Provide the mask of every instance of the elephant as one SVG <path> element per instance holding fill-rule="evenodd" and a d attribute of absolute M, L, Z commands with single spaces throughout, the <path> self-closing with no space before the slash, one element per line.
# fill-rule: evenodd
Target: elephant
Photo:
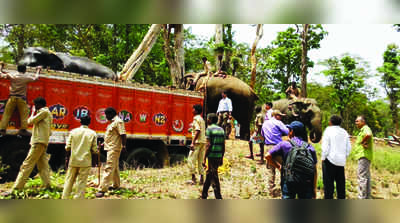
<path fill-rule="evenodd" d="M 32 67 L 41 66 L 54 70 L 57 70 L 70 72 L 89 75 L 90 76 L 97 76 L 103 78 L 107 78 L 115 80 L 117 79 L 117 75 L 109 68 L 94 61 L 84 57 L 72 56 L 66 53 L 52 52 L 42 47 L 29 47 L 24 49 L 24 53 L 22 57 L 17 64 L 21 65 L 32 66 Z"/>
<path fill-rule="evenodd" d="M 195 90 L 198 90 L 203 87 L 203 83 L 206 83 L 206 88 L 205 109 L 205 113 L 216 113 L 220 99 L 222 98 L 221 93 L 226 90 L 227 94 L 227 97 L 231 99 L 233 108 L 232 115 L 238 122 L 240 125 L 240 138 L 248 140 L 250 135 L 250 124 L 252 120 L 255 102 L 258 98 L 254 91 L 247 84 L 241 80 L 235 77 L 227 76 L 226 78 L 218 77 L 210 77 L 207 82 L 207 77 L 200 77 L 198 81 L 196 81 L 195 86 Z"/>
<path fill-rule="evenodd" d="M 317 143 L 321 140 L 322 132 L 321 116 L 321 112 L 319 108 L 315 99 L 307 98 L 300 98 L 295 100 L 283 99 L 273 102 L 273 109 L 278 110 L 282 113 L 287 115 L 282 117 L 282 121 L 286 124 L 296 120 L 301 122 L 308 128 L 309 132 L 309 137 L 313 143 Z"/>

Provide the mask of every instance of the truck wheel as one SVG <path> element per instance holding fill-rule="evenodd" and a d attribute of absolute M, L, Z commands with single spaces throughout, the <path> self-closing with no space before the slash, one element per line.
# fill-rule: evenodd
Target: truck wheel
<path fill-rule="evenodd" d="M 157 159 L 156 155 L 153 151 L 149 149 L 144 147 L 141 147 L 136 149 L 127 156 L 126 162 L 129 167 L 139 168 L 148 167 L 153 167 L 157 165 Z"/>

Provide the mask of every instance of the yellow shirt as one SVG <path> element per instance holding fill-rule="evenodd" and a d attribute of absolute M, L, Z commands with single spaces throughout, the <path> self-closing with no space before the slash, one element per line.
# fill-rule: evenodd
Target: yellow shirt
<path fill-rule="evenodd" d="M 28 118 L 28 124 L 33 124 L 32 136 L 31 139 L 30 144 L 32 145 L 36 143 L 41 143 L 46 145 L 48 144 L 51 133 L 52 116 L 48 108 L 47 107 L 43 107 L 37 111 L 36 115 L 32 116 Z"/>
<path fill-rule="evenodd" d="M 124 122 L 116 115 L 112 120 L 112 121 L 107 127 L 104 140 L 104 150 L 108 151 L 111 150 L 121 150 L 122 148 L 122 140 L 121 135 L 126 134 L 125 128 L 124 126 Z"/>
<path fill-rule="evenodd" d="M 86 125 L 82 125 L 81 127 L 73 129 L 70 133 L 68 137 L 65 149 L 69 152 L 71 149 L 71 155 L 69 163 L 69 166 L 74 167 L 91 167 L 91 150 L 93 153 L 97 153 L 97 137 L 96 132 L 90 129 Z"/>
<path fill-rule="evenodd" d="M 192 136 L 193 140 L 195 136 L 197 130 L 200 130 L 200 134 L 196 142 L 193 143 L 206 143 L 205 130 L 205 122 L 201 115 L 195 115 L 193 119 L 193 127 Z"/>
<path fill-rule="evenodd" d="M 30 82 L 36 81 L 38 79 L 26 73 L 20 73 L 18 72 L 14 74 L 7 74 L 7 78 L 10 79 L 11 84 L 10 85 L 9 90 L 10 90 L 9 94 L 12 95 L 26 96 L 27 88 L 27 84 Z"/>

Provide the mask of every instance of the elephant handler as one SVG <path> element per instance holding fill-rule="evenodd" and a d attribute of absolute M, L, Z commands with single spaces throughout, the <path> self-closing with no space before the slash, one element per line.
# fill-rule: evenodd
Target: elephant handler
<path fill-rule="evenodd" d="M 26 65 L 18 65 L 17 70 L 18 72 L 11 74 L 3 71 L 4 63 L 1 66 L 1 77 L 9 79 L 11 83 L 9 89 L 9 98 L 6 104 L 2 119 L 0 125 L 0 138 L 6 134 L 6 129 L 9 121 L 13 113 L 15 108 L 17 107 L 20 114 L 20 118 L 21 124 L 20 128 L 17 134 L 21 136 L 28 136 L 32 135 L 27 131 L 28 124 L 27 122 L 28 116 L 28 108 L 26 100 L 27 84 L 34 81 L 38 80 L 41 67 L 37 67 L 37 71 L 34 77 L 26 73 Z"/>
<path fill-rule="evenodd" d="M 192 112 L 194 116 L 193 120 L 192 141 L 188 158 L 188 163 L 189 169 L 191 173 L 192 179 L 191 184 L 194 185 L 196 184 L 196 175 L 195 177 L 196 169 L 196 165 L 197 163 L 198 172 L 200 176 L 200 180 L 199 184 L 203 186 L 204 180 L 204 169 L 202 165 L 204 157 L 205 152 L 206 140 L 205 131 L 206 131 L 204 119 L 201 117 L 202 109 L 202 105 L 198 104 L 194 104 Z"/>
<path fill-rule="evenodd" d="M 96 132 L 88 128 L 91 121 L 91 119 L 88 115 L 80 118 L 81 126 L 72 130 L 69 135 L 67 141 L 65 149 L 68 151 L 71 151 L 71 156 L 69 161 L 68 170 L 65 181 L 62 199 L 69 199 L 72 188 L 76 180 L 76 194 L 73 198 L 80 199 L 84 199 L 86 185 L 88 176 L 90 172 L 92 160 L 92 153 L 98 153 L 97 148 L 97 139 Z"/>
<path fill-rule="evenodd" d="M 116 111 L 113 107 L 109 107 L 105 109 L 105 114 L 107 119 L 111 123 L 107 126 L 104 141 L 104 148 L 107 152 L 107 159 L 104 176 L 103 177 L 100 185 L 99 186 L 99 192 L 96 193 L 96 197 L 100 198 L 104 196 L 105 192 L 107 192 L 112 181 L 112 188 L 120 188 L 119 161 L 121 150 L 126 151 L 126 133 L 124 123 L 118 116 Z"/>
<path fill-rule="evenodd" d="M 291 84 L 291 86 L 289 86 L 285 92 L 287 95 L 289 99 L 295 100 L 299 98 L 301 94 L 300 89 L 298 89 L 295 81 L 294 80 Z"/>
<path fill-rule="evenodd" d="M 262 130 L 261 133 L 264 138 L 265 146 L 266 144 L 266 150 L 268 151 L 270 150 L 276 145 L 282 141 L 282 136 L 284 135 L 288 135 L 289 131 L 289 130 L 286 126 L 281 120 L 283 115 L 279 110 L 274 110 L 272 113 L 272 118 L 268 120 L 265 121 L 262 126 Z M 269 178 L 268 183 L 269 188 L 268 188 L 270 193 L 274 196 L 275 182 L 275 167 L 267 165 Z M 263 158 L 264 154 L 262 154 Z"/>
<path fill-rule="evenodd" d="M 33 124 L 32 134 L 30 143 L 31 147 L 27 156 L 21 166 L 18 175 L 14 184 L 11 191 L 19 190 L 23 189 L 26 182 L 33 169 L 36 165 L 44 187 L 49 188 L 50 186 L 49 166 L 48 162 L 50 157 L 46 152 L 49 140 L 51 133 L 52 115 L 49 110 L 46 106 L 46 101 L 43 97 L 39 97 L 33 100 L 35 107 L 33 108 L 33 112 L 31 116 L 28 120 L 28 124 Z M 10 194 L 9 192 L 5 192 L 8 194 L 2 194 L 4 197 Z"/>
<path fill-rule="evenodd" d="M 224 129 L 226 139 L 230 138 L 229 137 L 230 132 L 231 128 L 230 127 L 230 123 L 228 123 L 228 121 L 231 117 L 233 108 L 232 107 L 232 101 L 227 96 L 227 92 L 225 91 L 223 91 L 221 95 L 222 95 L 222 99 L 219 101 L 218 110 L 217 108 L 218 121 L 218 125 Z"/>

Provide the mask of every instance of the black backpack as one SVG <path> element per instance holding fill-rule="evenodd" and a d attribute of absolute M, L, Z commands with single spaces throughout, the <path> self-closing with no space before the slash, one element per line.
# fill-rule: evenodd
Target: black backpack
<path fill-rule="evenodd" d="M 286 182 L 291 183 L 299 183 L 303 184 L 308 183 L 312 183 L 314 179 L 315 166 L 311 152 L 307 147 L 310 145 L 304 141 L 300 147 L 294 141 L 290 140 L 291 146 L 292 144 L 292 148 L 289 152 L 284 164 L 284 168 L 283 170 Z"/>

